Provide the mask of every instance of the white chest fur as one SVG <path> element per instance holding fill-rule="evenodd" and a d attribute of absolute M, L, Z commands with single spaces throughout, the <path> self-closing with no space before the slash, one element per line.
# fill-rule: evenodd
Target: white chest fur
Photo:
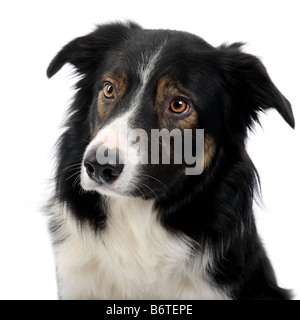
<path fill-rule="evenodd" d="M 192 257 L 189 242 L 184 236 L 177 237 L 166 231 L 157 220 L 156 214 L 153 210 L 153 201 L 148 201 L 124 199 L 109 200 L 106 228 L 97 236 L 88 226 L 78 227 L 65 208 L 56 219 L 63 223 L 62 235 L 66 240 L 55 246 L 55 250 L 60 294 L 63 299 L 227 299 L 226 294 L 215 287 L 209 280 L 206 269 L 212 262 L 208 254 Z"/>

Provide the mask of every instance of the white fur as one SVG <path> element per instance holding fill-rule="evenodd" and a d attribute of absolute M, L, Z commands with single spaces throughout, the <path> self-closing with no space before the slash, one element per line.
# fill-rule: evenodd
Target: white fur
<path fill-rule="evenodd" d="M 125 195 L 130 189 L 134 189 L 134 185 L 136 185 L 136 176 L 138 171 L 138 167 L 134 161 L 130 161 L 130 157 L 136 152 L 132 147 L 128 139 L 127 131 L 129 130 L 128 124 L 132 115 L 133 111 L 130 111 L 115 119 L 113 122 L 101 129 L 88 146 L 85 153 L 84 157 L 90 150 L 95 149 L 101 145 L 103 145 L 110 149 L 118 148 L 120 152 L 121 157 L 126 157 L 126 159 L 122 159 L 125 164 L 122 173 L 118 179 L 111 184 L 106 184 L 100 185 L 88 177 L 84 164 L 81 165 L 81 184 L 84 189 L 88 191 L 93 190 L 105 195 L 112 196 Z M 110 140 L 105 138 L 110 137 Z"/>
<path fill-rule="evenodd" d="M 138 71 L 138 74 L 140 78 L 141 82 L 141 84 L 139 90 L 137 91 L 132 103 L 132 108 L 135 109 L 139 108 L 141 101 L 143 95 L 146 88 L 146 86 L 151 77 L 156 64 L 165 44 L 165 42 L 156 52 L 156 53 L 149 57 L 143 56 L 142 62 Z"/>
<path fill-rule="evenodd" d="M 175 236 L 164 229 L 157 220 L 157 214 L 153 209 L 153 202 L 135 199 L 118 198 L 108 198 L 108 210 L 106 227 L 97 234 L 87 225 L 79 227 L 65 206 L 58 207 L 53 222 L 63 226 L 54 235 L 54 240 L 65 239 L 54 246 L 56 255 L 57 273 L 60 294 L 62 299 L 229 299 L 226 293 L 217 288 L 210 279 L 207 268 L 213 268 L 213 262 L 209 253 L 205 251 L 196 255 L 192 254 L 190 241 L 183 235 Z"/>
<path fill-rule="evenodd" d="M 110 196 L 126 196 L 132 190 L 134 190 L 137 184 L 137 178 L 139 170 L 138 162 L 135 156 L 136 150 L 132 145 L 129 140 L 128 132 L 132 129 L 130 126 L 130 121 L 135 117 L 135 113 L 141 104 L 142 98 L 148 82 L 155 68 L 155 65 L 164 46 L 164 43 L 153 55 L 148 57 L 144 56 L 138 71 L 138 75 L 141 81 L 141 84 L 130 103 L 129 110 L 112 121 L 108 123 L 101 129 L 87 147 L 84 157 L 91 149 L 96 149 L 101 145 L 111 149 L 118 148 L 121 154 L 127 158 L 122 160 L 125 164 L 124 168 L 119 178 L 114 183 L 101 185 L 101 186 L 88 177 L 85 167 L 82 162 L 81 171 L 81 184 L 84 189 L 88 191 L 94 190 L 102 194 Z"/>
<path fill-rule="evenodd" d="M 167 231 L 158 220 L 157 213 L 153 208 L 153 201 L 121 197 L 134 185 L 138 184 L 136 180 L 138 168 L 136 164 L 126 163 L 123 172 L 113 184 L 100 186 L 89 178 L 83 165 L 81 173 L 81 185 L 86 190 L 93 190 L 113 197 L 107 197 L 107 218 L 105 228 L 97 233 L 87 224 L 82 226 L 77 224 L 65 205 L 57 206 L 56 211 L 52 218 L 52 224 L 62 226 L 53 233 L 57 267 L 57 274 L 60 294 L 62 299 L 228 299 L 229 297 L 215 285 L 211 279 L 207 270 L 213 268 L 213 262 L 207 247 L 194 254 L 191 240 L 182 234 L 174 234 Z M 102 143 L 106 143 L 109 148 L 122 148 L 128 142 L 123 140 L 128 138 L 119 128 L 129 124 L 140 104 L 147 84 L 152 74 L 163 45 L 153 56 L 144 58 L 139 71 L 141 86 L 134 96 L 128 112 L 115 119 L 100 130 L 96 137 L 92 140 L 86 151 L 96 148 Z M 102 142 L 106 128 L 117 133 L 118 138 L 113 141 Z"/>

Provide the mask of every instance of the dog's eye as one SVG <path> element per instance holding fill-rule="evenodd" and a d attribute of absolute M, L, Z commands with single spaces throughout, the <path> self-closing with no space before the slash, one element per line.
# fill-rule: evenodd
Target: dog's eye
<path fill-rule="evenodd" d="M 104 85 L 103 93 L 104 93 L 105 98 L 110 99 L 114 98 L 114 95 L 115 91 L 113 86 L 112 83 L 108 82 L 107 81 Z"/>
<path fill-rule="evenodd" d="M 174 113 L 183 113 L 188 111 L 189 110 L 189 106 L 187 102 L 182 99 L 175 99 L 171 101 L 170 105 L 169 110 Z"/>

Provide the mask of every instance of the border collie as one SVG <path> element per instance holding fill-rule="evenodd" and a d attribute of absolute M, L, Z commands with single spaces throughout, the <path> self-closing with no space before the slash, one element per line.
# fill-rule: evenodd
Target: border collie
<path fill-rule="evenodd" d="M 272 82 L 259 58 L 242 51 L 242 43 L 214 47 L 197 36 L 184 32 L 165 30 L 146 30 L 133 23 L 113 23 L 99 26 L 90 34 L 75 39 L 62 48 L 48 67 L 47 74 L 49 79 L 67 63 L 72 64 L 79 77 L 76 93 L 65 123 L 65 130 L 58 141 L 55 192 L 47 207 L 50 217 L 49 226 L 52 237 L 56 260 L 59 297 L 63 299 L 290 299 L 289 291 L 278 287 L 272 267 L 257 233 L 252 206 L 255 193 L 259 185 L 258 174 L 246 150 L 247 133 L 258 119 L 258 114 L 270 108 L 275 108 L 287 123 L 294 129 L 294 118 L 290 104 Z M 152 132 L 161 133 L 164 128 L 167 132 L 178 131 L 169 137 L 169 147 L 160 135 L 157 143 L 159 152 L 158 159 L 152 161 Z M 184 136 L 185 132 L 192 132 L 188 152 L 197 160 L 194 165 L 186 160 L 176 161 L 178 155 L 185 154 L 186 141 Z M 170 162 L 160 159 L 168 150 Z M 197 129 L 204 131 L 198 142 L 196 133 Z M 198 171 L 188 175 L 186 170 L 198 167 Z M 202 145 L 203 153 L 197 153 L 197 145 Z"/>

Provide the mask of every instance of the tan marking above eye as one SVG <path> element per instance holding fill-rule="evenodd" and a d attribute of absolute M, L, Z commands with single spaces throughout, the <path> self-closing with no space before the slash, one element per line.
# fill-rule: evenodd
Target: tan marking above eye
<path fill-rule="evenodd" d="M 205 136 L 204 145 L 204 168 L 207 169 L 209 168 L 213 158 L 214 158 L 216 151 L 216 145 L 214 140 L 210 135 L 206 134 Z"/>
<path fill-rule="evenodd" d="M 153 109 L 153 112 L 157 114 L 160 127 L 170 129 L 178 128 L 182 130 L 192 128 L 197 125 L 197 113 L 192 105 L 198 101 L 195 95 L 187 89 L 177 80 L 167 76 L 163 76 L 158 82 L 157 85 L 155 101 Z"/>
<path fill-rule="evenodd" d="M 101 86 L 100 90 L 98 94 L 97 106 L 99 115 L 102 122 L 117 106 L 120 101 L 121 101 L 125 94 L 128 88 L 129 82 L 126 74 L 121 72 L 117 72 L 113 74 L 108 72 L 101 80 Z"/>

